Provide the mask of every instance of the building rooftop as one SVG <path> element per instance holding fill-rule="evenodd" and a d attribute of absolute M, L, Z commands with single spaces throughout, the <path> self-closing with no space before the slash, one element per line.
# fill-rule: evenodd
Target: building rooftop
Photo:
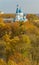
<path fill-rule="evenodd" d="M 20 6 L 18 4 L 17 6 L 16 13 L 22 13 L 22 9 L 18 7 Z"/>

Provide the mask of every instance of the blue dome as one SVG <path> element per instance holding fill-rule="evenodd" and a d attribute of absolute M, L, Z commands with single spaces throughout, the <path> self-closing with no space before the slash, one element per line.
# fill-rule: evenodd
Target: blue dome
<path fill-rule="evenodd" d="M 17 13 L 19 13 L 19 9 L 17 7 L 16 12 Z"/>
<path fill-rule="evenodd" d="M 17 4 L 16 14 L 17 13 L 19 13 L 19 5 Z"/>
<path fill-rule="evenodd" d="M 17 6 L 16 13 L 21 13 L 22 12 L 21 7 L 20 9 L 18 3 Z"/>
<path fill-rule="evenodd" d="M 22 12 L 20 8 L 19 11 L 20 14 Z"/>

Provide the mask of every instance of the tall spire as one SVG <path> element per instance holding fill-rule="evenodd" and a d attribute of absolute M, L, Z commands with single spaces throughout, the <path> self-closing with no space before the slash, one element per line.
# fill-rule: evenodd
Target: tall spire
<path fill-rule="evenodd" d="M 19 5 L 17 4 L 16 14 L 17 13 L 19 13 Z"/>
<path fill-rule="evenodd" d="M 18 3 L 17 6 L 18 7 L 19 7 Z"/>

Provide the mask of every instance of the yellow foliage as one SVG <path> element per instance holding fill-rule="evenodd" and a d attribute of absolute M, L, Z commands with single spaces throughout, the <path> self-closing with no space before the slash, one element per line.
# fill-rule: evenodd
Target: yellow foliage
<path fill-rule="evenodd" d="M 19 37 L 18 36 L 14 37 L 12 40 L 11 38 L 11 42 L 15 43 L 18 42 L 19 42 Z"/>
<path fill-rule="evenodd" d="M 8 63 L 8 65 L 17 65 L 16 62 L 15 62 L 11 60 L 9 60 Z"/>
<path fill-rule="evenodd" d="M 39 37 L 39 34 L 38 33 L 39 33 L 39 27 L 38 27 L 35 25 L 31 23 L 28 20 L 27 22 L 13 22 L 13 23 L 8 23 L 8 22 L 6 23 L 4 23 L 2 18 L 0 18 L 0 40 L 1 40 L 0 43 L 1 46 L 0 46 L 0 51 L 3 47 L 6 52 L 4 52 L 4 55 L 6 55 L 7 58 L 8 58 L 9 60 L 7 60 L 8 61 L 8 65 L 17 65 L 18 62 L 18 65 L 30 65 L 29 57 L 31 59 L 33 58 L 31 56 L 29 56 L 29 53 L 31 55 L 33 51 L 33 49 L 31 49 L 31 42 L 34 47 L 34 42 L 36 45 L 39 46 L 39 38 L 37 38 L 37 35 Z M 0 59 L 0 65 L 6 65 L 5 61 L 3 59 Z M 28 16 L 32 17 L 29 14 Z M 12 56 L 12 58 L 11 59 L 9 59 Z M 39 49 L 37 48 L 36 51 Z M 35 37 L 33 38 L 33 36 Z M 35 56 L 35 54 L 33 54 Z M 28 59 L 26 57 L 28 57 Z M 13 58 L 15 58 L 13 59 Z M 16 62 L 17 61 L 17 63 Z M 35 38 L 36 37 L 36 38 Z M 38 44 L 38 45 L 37 45 Z M 35 53 L 35 52 L 34 52 Z M 26 58 L 26 59 L 25 58 Z M 12 59 L 12 60 L 11 60 Z"/>
<path fill-rule="evenodd" d="M 24 34 L 23 36 L 22 34 L 22 41 L 26 43 L 26 44 L 30 44 L 31 41 L 30 40 L 29 36 Z"/>
<path fill-rule="evenodd" d="M 2 59 L 0 59 L 0 65 L 7 65 L 5 61 Z"/>
<path fill-rule="evenodd" d="M 6 40 L 4 41 L 9 42 L 11 40 L 9 38 L 10 36 L 6 34 L 3 36 L 3 40 Z"/>
<path fill-rule="evenodd" d="M 14 38 L 15 41 L 19 41 L 19 37 L 17 36 L 15 37 Z"/>

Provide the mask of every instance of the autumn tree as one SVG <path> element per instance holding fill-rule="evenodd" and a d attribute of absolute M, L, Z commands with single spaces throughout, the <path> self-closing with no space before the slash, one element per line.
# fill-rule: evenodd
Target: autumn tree
<path fill-rule="evenodd" d="M 38 51 L 39 47 L 39 36 L 33 36 L 35 37 L 31 38 L 31 47 L 29 51 L 30 51 L 30 56 L 32 64 L 33 65 L 35 65 L 36 62 L 36 65 L 38 65 L 39 63 L 39 49 Z"/>
<path fill-rule="evenodd" d="M 39 17 L 34 14 L 27 14 L 27 16 L 26 16 L 29 21 L 31 21 L 39 19 Z"/>

